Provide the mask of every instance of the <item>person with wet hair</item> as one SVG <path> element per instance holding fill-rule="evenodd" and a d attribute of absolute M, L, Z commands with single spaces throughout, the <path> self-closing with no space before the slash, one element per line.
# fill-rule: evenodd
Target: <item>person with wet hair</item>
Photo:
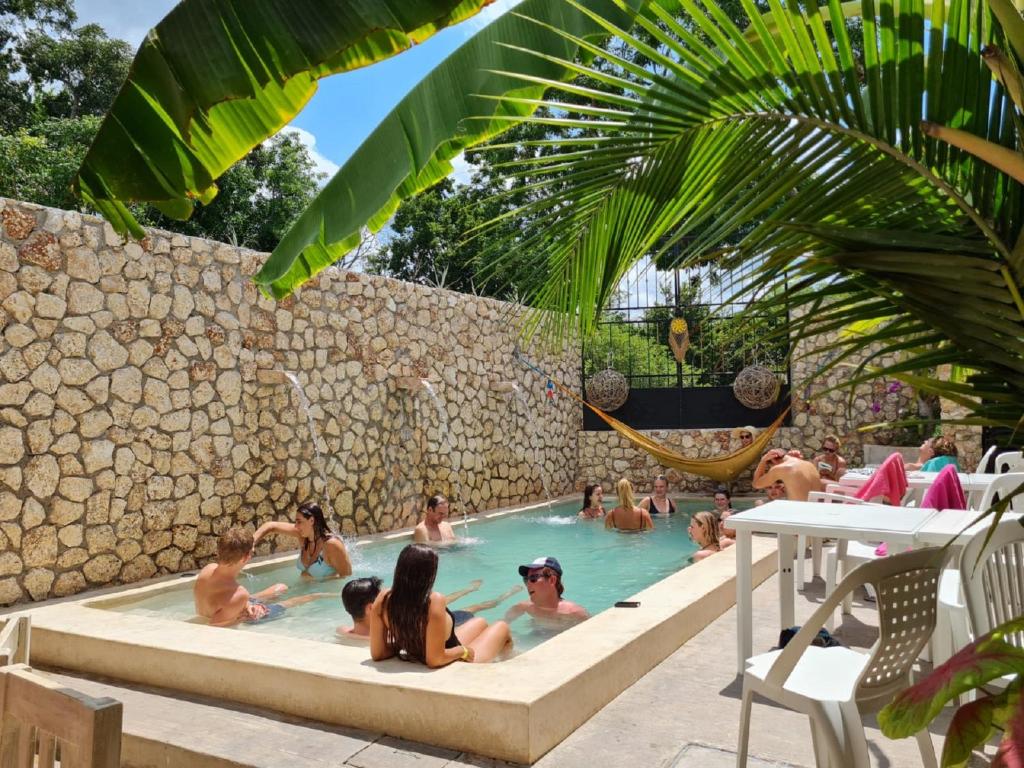
<path fill-rule="evenodd" d="M 718 522 L 713 513 L 706 511 L 694 513 L 691 519 L 688 529 L 689 537 L 701 548 L 692 557 L 694 561 L 702 560 L 720 551 L 724 548 L 718 533 Z"/>
<path fill-rule="evenodd" d="M 447 520 L 449 512 L 449 501 L 443 494 L 436 494 L 428 499 L 423 519 L 417 525 L 414 530 L 413 542 L 425 544 L 441 544 L 453 542 L 457 539 L 451 524 Z"/>
<path fill-rule="evenodd" d="M 286 535 L 300 540 L 301 547 L 296 566 L 303 579 L 312 580 L 346 577 L 352 574 L 351 562 L 343 540 L 330 529 L 320 506 L 313 502 L 306 502 L 299 506 L 294 523 L 270 521 L 263 524 L 255 531 L 254 546 L 265 536 L 272 533 Z"/>
<path fill-rule="evenodd" d="M 339 636 L 346 637 L 358 637 L 368 639 L 370 634 L 369 620 L 366 614 L 367 608 L 375 601 L 381 590 L 382 582 L 380 578 L 374 577 L 352 579 L 345 584 L 341 592 L 341 598 L 344 608 L 352 618 L 353 626 L 339 626 L 336 631 Z"/>
<path fill-rule="evenodd" d="M 586 485 L 584 491 L 583 505 L 577 516 L 583 519 L 602 519 L 605 515 L 605 511 L 602 504 L 603 498 L 603 489 L 600 483 Z"/>
<path fill-rule="evenodd" d="M 646 497 L 639 502 L 639 507 L 648 511 L 651 515 L 658 514 L 667 516 L 675 514 L 676 508 L 674 504 L 667 494 L 668 488 L 668 479 L 663 475 L 659 475 L 654 478 L 653 485 L 653 491 L 651 495 Z"/>
<path fill-rule="evenodd" d="M 475 617 L 457 627 L 454 618 L 448 609 L 446 596 L 433 590 L 438 564 L 438 554 L 433 548 L 422 544 L 410 544 L 402 550 L 396 564 L 391 588 L 383 590 L 375 600 L 370 612 L 370 646 L 372 660 L 379 661 L 397 656 L 403 660 L 422 663 L 434 669 L 457 661 L 484 662 L 493 660 L 511 641 L 507 622 L 498 621 L 490 626 L 483 618 Z"/>
<path fill-rule="evenodd" d="M 605 516 L 605 530 L 616 530 L 628 532 L 637 532 L 654 529 L 654 523 L 649 512 L 635 504 L 632 485 L 627 478 L 622 478 L 616 485 L 619 505 Z"/>

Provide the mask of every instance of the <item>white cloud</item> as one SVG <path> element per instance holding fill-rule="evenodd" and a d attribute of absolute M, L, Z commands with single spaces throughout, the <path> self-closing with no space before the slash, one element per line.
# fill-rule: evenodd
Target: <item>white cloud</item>
<path fill-rule="evenodd" d="M 470 184 L 474 167 L 466 160 L 464 152 L 461 152 L 450 161 L 453 167 L 453 171 L 450 175 L 456 184 Z"/>
<path fill-rule="evenodd" d="M 321 181 L 321 185 L 325 184 L 339 171 L 339 166 L 321 153 L 316 149 L 316 138 L 314 134 L 304 129 L 293 126 L 287 126 L 281 131 L 291 133 L 304 145 L 315 165 L 315 170 L 327 175 Z"/>

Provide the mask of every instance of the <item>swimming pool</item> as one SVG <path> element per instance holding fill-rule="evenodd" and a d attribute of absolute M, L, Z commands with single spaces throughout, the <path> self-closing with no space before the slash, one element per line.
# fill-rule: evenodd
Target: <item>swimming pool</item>
<path fill-rule="evenodd" d="M 450 604 L 453 610 L 468 608 L 523 584 L 517 572 L 518 566 L 543 556 L 556 556 L 563 569 L 564 597 L 584 606 L 592 616 L 688 565 L 696 547 L 686 534 L 691 512 L 710 508 L 708 502 L 682 502 L 676 515 L 655 518 L 656 530 L 640 535 L 605 531 L 601 520 L 578 520 L 579 502 L 571 500 L 523 512 L 514 512 L 472 524 L 467 538 L 461 524 L 455 523 L 456 533 L 465 540 L 455 545 L 439 549 L 440 559 L 435 589 L 447 595 L 467 587 L 474 578 L 482 580 L 481 588 Z M 340 602 L 341 581 L 302 582 L 293 561 L 266 569 L 259 569 L 242 583 L 252 593 L 281 581 L 289 585 L 288 596 L 330 591 L 335 596 L 291 608 L 279 619 L 258 625 L 240 624 L 241 631 L 281 635 L 337 643 L 336 626 L 351 623 Z M 111 610 L 150 617 L 192 620 L 194 616 L 191 582 L 175 589 L 108 606 Z M 354 577 L 376 575 L 388 585 L 399 551 L 410 542 L 406 536 L 360 543 L 353 547 Z M 532 648 L 559 631 L 538 625 L 525 614 L 511 624 L 514 647 L 519 652 Z M 524 589 L 495 607 L 478 613 L 490 622 L 503 618 L 509 607 L 528 597 Z"/>
<path fill-rule="evenodd" d="M 279 711 L 293 716 L 363 729 L 518 763 L 533 762 L 731 606 L 735 600 L 735 557 L 730 550 L 687 567 L 681 550 L 670 575 L 628 596 L 640 603 L 638 608 L 605 610 L 534 647 L 496 664 L 452 664 L 437 670 L 396 660 L 370 662 L 367 648 L 258 631 L 232 631 L 172 618 L 165 614 L 143 615 L 117 611 L 118 606 L 141 606 L 143 601 L 169 592 L 189 598 L 193 579 L 172 577 L 31 607 L 33 663 Z M 621 545 L 614 551 L 630 570 L 648 570 L 648 557 L 631 549 L 658 535 L 631 536 L 603 532 L 600 523 L 587 523 L 592 529 L 541 520 L 550 516 L 544 507 L 532 514 L 543 546 L 550 553 L 551 532 L 560 527 L 594 537 L 595 545 Z M 602 579 L 614 560 L 606 549 L 596 549 L 589 580 L 583 566 L 564 557 L 568 597 L 583 600 L 583 583 Z M 752 543 L 753 585 L 758 584 L 777 569 L 775 539 L 756 538 Z M 294 553 L 252 565 L 257 577 L 283 563 L 294 573 Z M 490 527 L 497 517 L 470 525 L 470 534 L 477 539 L 498 538 Z M 381 556 L 394 544 L 396 550 L 411 539 L 410 532 L 383 536 Z M 375 542 L 354 548 L 360 568 L 370 562 L 358 560 L 378 546 Z M 556 507 L 555 517 L 568 518 L 577 502 Z M 489 576 L 482 589 L 464 600 L 492 595 Z M 504 568 L 494 589 L 510 582 Z M 156 748 L 150 763 L 164 759 Z M 708 508 L 703 502 L 684 509 Z M 522 561 L 516 553 L 509 568 Z"/>

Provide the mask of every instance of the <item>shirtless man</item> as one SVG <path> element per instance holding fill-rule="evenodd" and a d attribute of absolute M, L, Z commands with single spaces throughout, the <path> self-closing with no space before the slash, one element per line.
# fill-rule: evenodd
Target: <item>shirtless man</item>
<path fill-rule="evenodd" d="M 253 534 L 246 529 L 235 527 L 227 530 L 219 537 L 217 562 L 206 565 L 201 571 L 194 585 L 194 597 L 196 613 L 209 619 L 213 626 L 228 626 L 241 621 L 257 621 L 268 616 L 273 608 L 262 601 L 280 596 L 287 590 L 287 585 L 279 583 L 251 596 L 245 588 L 239 585 L 237 579 L 239 574 L 252 556 Z"/>
<path fill-rule="evenodd" d="M 212 626 L 229 626 L 242 621 L 255 622 L 278 617 L 286 608 L 325 597 L 334 597 L 329 593 L 317 593 L 298 597 L 277 603 L 263 602 L 281 596 L 288 588 L 285 584 L 279 583 L 252 595 L 237 582 L 238 575 L 251 558 L 253 546 L 253 533 L 247 529 L 235 527 L 224 532 L 218 539 L 218 555 L 217 562 L 209 564 L 201 570 L 194 586 L 195 613 L 209 619 Z"/>
<path fill-rule="evenodd" d="M 438 494 L 428 500 L 424 519 L 414 528 L 414 543 L 432 544 L 452 542 L 456 540 L 455 533 L 447 519 L 449 508 L 449 502 L 445 496 Z"/>
<path fill-rule="evenodd" d="M 541 557 L 526 565 L 519 566 L 518 570 L 525 583 L 530 599 L 518 603 L 508 610 L 505 617 L 505 622 L 510 622 L 525 613 L 546 624 L 561 627 L 577 623 L 589 617 L 588 612 L 581 606 L 561 597 L 564 590 L 561 580 L 562 569 L 557 559 L 550 557 Z"/>
<path fill-rule="evenodd" d="M 785 486 L 787 499 L 806 501 L 809 492 L 822 490 L 822 485 L 817 468 L 814 464 L 776 447 L 765 453 L 755 470 L 752 482 L 753 487 L 761 489 L 767 488 L 777 481 L 782 481 Z"/>

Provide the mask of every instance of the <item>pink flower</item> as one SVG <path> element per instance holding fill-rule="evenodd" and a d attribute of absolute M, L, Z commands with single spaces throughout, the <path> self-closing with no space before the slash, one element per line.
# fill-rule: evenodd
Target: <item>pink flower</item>
<path fill-rule="evenodd" d="M 871 405 L 871 409 L 873 413 L 879 413 L 882 407 L 878 401 L 873 401 Z"/>
<path fill-rule="evenodd" d="M 892 381 L 888 386 L 887 391 L 891 394 L 898 393 L 903 387 L 902 383 L 898 381 Z"/>

